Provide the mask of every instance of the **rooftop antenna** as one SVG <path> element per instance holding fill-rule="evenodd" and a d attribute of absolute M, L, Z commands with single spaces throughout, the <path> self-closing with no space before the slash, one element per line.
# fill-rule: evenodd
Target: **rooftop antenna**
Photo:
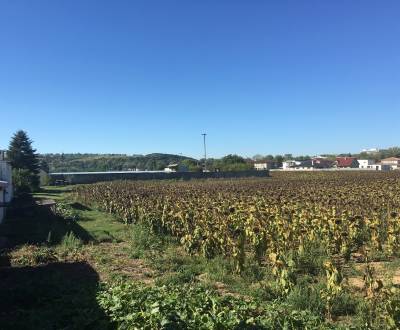
<path fill-rule="evenodd" d="M 206 146 L 206 135 L 207 135 L 206 133 L 202 133 L 203 137 L 204 153 L 204 160 L 205 158 L 204 165 L 204 171 L 207 172 L 207 161 Z"/>

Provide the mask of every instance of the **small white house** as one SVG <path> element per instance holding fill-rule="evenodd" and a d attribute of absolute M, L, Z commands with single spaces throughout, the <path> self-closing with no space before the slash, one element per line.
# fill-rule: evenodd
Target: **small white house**
<path fill-rule="evenodd" d="M 306 160 L 298 161 L 292 160 L 284 161 L 282 166 L 283 170 L 309 170 L 313 169 L 313 161 L 310 159 Z"/>
<path fill-rule="evenodd" d="M 5 153 L 2 151 L 0 151 L 0 224 L 5 216 L 5 205 L 10 202 L 13 196 L 12 175 L 12 170 L 11 166 L 9 162 L 5 160 Z"/>
<path fill-rule="evenodd" d="M 361 169 L 371 169 L 376 168 L 372 165 L 375 165 L 375 161 L 370 159 L 361 159 L 363 160 L 358 160 L 360 170 Z"/>
<path fill-rule="evenodd" d="M 300 165 L 300 162 L 293 160 L 287 160 L 289 161 L 284 161 L 282 164 L 282 168 L 285 170 L 292 168 L 296 166 Z"/>

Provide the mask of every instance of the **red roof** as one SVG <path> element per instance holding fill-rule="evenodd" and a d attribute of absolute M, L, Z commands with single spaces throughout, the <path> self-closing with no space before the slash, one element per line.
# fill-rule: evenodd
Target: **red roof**
<path fill-rule="evenodd" d="M 358 160 L 354 157 L 336 157 L 337 166 L 340 167 L 351 167 L 351 166 L 355 160 Z"/>

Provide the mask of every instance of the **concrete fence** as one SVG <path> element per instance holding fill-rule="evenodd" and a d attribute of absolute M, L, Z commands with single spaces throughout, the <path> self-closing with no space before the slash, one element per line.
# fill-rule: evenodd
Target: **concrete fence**
<path fill-rule="evenodd" d="M 269 171 L 261 171 L 251 170 L 249 171 L 240 171 L 218 172 L 163 172 L 159 171 L 139 172 L 132 171 L 130 172 L 88 172 L 66 173 L 50 173 L 50 179 L 53 184 L 57 181 L 62 181 L 68 184 L 86 184 L 104 181 L 123 180 L 180 180 L 203 179 L 232 178 L 261 177 L 269 177 Z"/>

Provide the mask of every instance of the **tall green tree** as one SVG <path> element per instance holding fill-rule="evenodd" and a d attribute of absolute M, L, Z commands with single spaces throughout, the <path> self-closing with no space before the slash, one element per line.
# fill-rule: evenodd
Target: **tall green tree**
<path fill-rule="evenodd" d="M 25 173 L 29 173 L 29 180 L 28 178 L 30 189 L 33 191 L 39 188 L 39 184 L 40 182 L 38 174 L 39 174 L 39 160 L 35 150 L 32 146 L 32 140 L 28 136 L 26 132 L 22 130 L 20 130 L 15 133 L 10 142 L 9 148 L 7 154 L 8 159 L 11 163 L 13 169 L 18 170 L 24 170 Z"/>

